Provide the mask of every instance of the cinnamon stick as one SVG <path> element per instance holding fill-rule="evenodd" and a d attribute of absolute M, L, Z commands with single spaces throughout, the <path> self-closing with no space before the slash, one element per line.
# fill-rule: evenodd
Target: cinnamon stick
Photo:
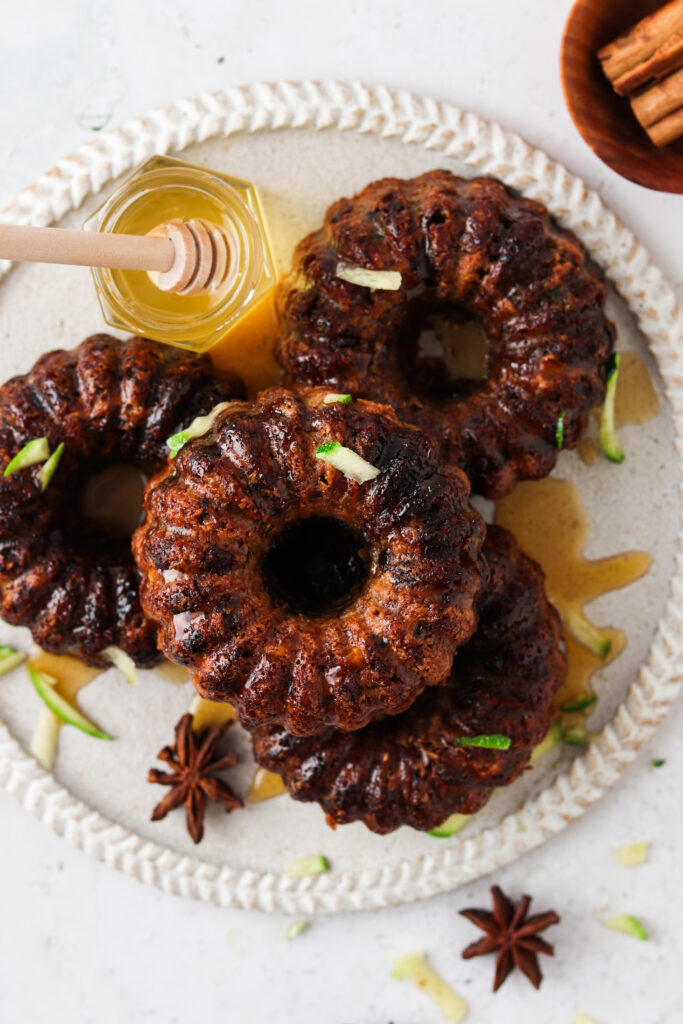
<path fill-rule="evenodd" d="M 651 80 L 662 78 L 671 72 L 683 66 L 683 27 L 676 32 L 664 43 L 656 49 L 652 56 L 623 74 L 612 82 L 614 88 L 617 93 L 624 96 L 629 95 Z"/>
<path fill-rule="evenodd" d="M 676 111 L 654 124 L 650 125 L 645 128 L 650 138 L 657 147 L 663 147 L 678 138 L 683 134 L 683 106 Z"/>
<path fill-rule="evenodd" d="M 598 52 L 605 74 L 612 82 L 633 68 L 652 57 L 656 50 L 671 36 L 683 27 L 683 0 L 674 0 L 631 28 Z"/>
<path fill-rule="evenodd" d="M 642 125 L 646 127 L 656 123 L 683 106 L 683 69 L 669 76 L 631 99 L 631 105 L 634 113 Z"/>

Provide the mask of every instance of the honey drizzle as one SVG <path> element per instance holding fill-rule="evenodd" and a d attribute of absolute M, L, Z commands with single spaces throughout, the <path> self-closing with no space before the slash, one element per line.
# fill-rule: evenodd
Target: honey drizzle
<path fill-rule="evenodd" d="M 567 622 L 571 614 L 585 618 L 583 606 L 605 593 L 625 586 L 640 578 L 649 570 L 652 560 L 648 553 L 637 551 L 626 552 L 594 561 L 585 558 L 582 552 L 589 533 L 590 523 L 576 486 L 570 481 L 552 478 L 520 484 L 511 495 L 496 504 L 495 522 L 511 531 L 525 551 L 541 564 L 546 576 L 546 591 L 551 602 L 556 603 L 562 617 L 568 663 L 567 679 L 558 696 L 559 706 L 575 697 L 592 696 L 591 679 L 596 671 L 621 653 L 627 643 L 623 631 L 612 628 L 602 630 L 611 641 L 612 645 L 608 658 L 604 660 L 578 643 L 568 631 Z"/>
<path fill-rule="evenodd" d="M 193 716 L 192 728 L 195 733 L 200 733 L 213 726 L 223 726 L 229 723 L 237 721 L 237 714 L 231 703 L 210 701 L 196 694 L 189 709 Z"/>
<path fill-rule="evenodd" d="M 273 289 L 238 321 L 208 352 L 214 366 L 220 370 L 227 370 L 236 374 L 244 381 L 251 396 L 263 389 L 277 383 L 280 378 L 280 370 L 273 354 L 273 346 L 279 329 L 275 309 L 275 290 Z"/>
<path fill-rule="evenodd" d="M 652 419 L 659 410 L 659 396 L 650 372 L 646 364 L 636 351 L 627 350 L 620 353 L 620 360 L 615 401 L 615 424 L 617 428 L 627 425 L 641 425 Z"/>
<path fill-rule="evenodd" d="M 281 777 L 277 774 L 269 771 L 264 768 L 258 768 L 255 773 L 249 790 L 246 797 L 247 801 L 253 803 L 267 800 L 286 793 L 286 787 Z"/>
<path fill-rule="evenodd" d="M 596 464 L 601 454 L 601 448 L 599 442 L 594 438 L 585 436 L 580 439 L 578 449 L 579 455 L 583 462 L 588 465 L 592 465 Z"/>
<path fill-rule="evenodd" d="M 191 677 L 189 670 L 185 666 L 174 663 L 165 658 L 161 663 L 154 668 L 155 673 L 165 681 L 174 685 L 182 685 L 190 681 Z"/>

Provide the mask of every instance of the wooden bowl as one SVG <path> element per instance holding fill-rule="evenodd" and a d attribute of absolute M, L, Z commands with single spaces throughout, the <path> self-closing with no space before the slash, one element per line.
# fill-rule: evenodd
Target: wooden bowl
<path fill-rule="evenodd" d="M 628 100 L 617 95 L 603 73 L 596 55 L 600 48 L 647 15 L 662 6 L 662 0 L 576 0 L 566 23 L 561 46 L 561 77 L 565 100 L 573 121 L 584 139 L 600 159 L 620 175 L 648 188 L 683 194 L 683 137 L 661 150 L 652 143 L 632 112 Z"/>

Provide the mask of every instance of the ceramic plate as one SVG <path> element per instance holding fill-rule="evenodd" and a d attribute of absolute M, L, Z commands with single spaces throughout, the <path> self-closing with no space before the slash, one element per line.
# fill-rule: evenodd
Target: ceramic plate
<path fill-rule="evenodd" d="M 622 431 L 629 459 L 619 468 L 604 461 L 588 467 L 573 453 L 562 453 L 554 475 L 575 480 L 593 522 L 587 554 L 594 557 L 640 548 L 654 555 L 653 569 L 638 583 L 602 598 L 591 608 L 592 618 L 623 628 L 629 637 L 626 651 L 597 677 L 599 701 L 591 722 L 598 739 L 577 757 L 565 746 L 544 759 L 513 786 L 499 792 L 461 835 L 443 841 L 405 828 L 385 838 L 372 835 L 360 823 L 330 831 L 319 808 L 278 797 L 227 817 L 216 807 L 208 814 L 205 841 L 196 849 L 188 838 L 181 812 L 153 825 L 148 818 L 160 792 L 146 783 L 147 771 L 192 697 L 191 685 L 174 686 L 148 671 L 134 691 L 112 669 L 81 693 L 82 706 L 117 739 L 101 744 L 74 729 L 63 729 L 54 773 L 45 773 L 25 751 L 41 706 L 22 668 L 3 678 L 0 687 L 0 779 L 37 817 L 99 859 L 165 890 L 226 905 L 309 914 L 384 906 L 441 892 L 498 868 L 562 829 L 605 792 L 661 720 L 679 688 L 683 611 L 679 476 L 683 397 L 683 329 L 673 293 L 636 239 L 579 179 L 513 134 L 451 106 L 385 89 L 335 83 L 278 84 L 238 88 L 177 103 L 100 136 L 45 174 L 3 214 L 3 221 L 77 226 L 130 169 L 154 153 L 182 153 L 186 159 L 250 179 L 261 185 L 280 269 L 287 267 L 294 241 L 320 223 L 328 202 L 384 175 L 410 176 L 440 166 L 465 175 L 487 172 L 548 206 L 561 223 L 578 233 L 605 271 L 611 283 L 608 313 L 617 322 L 620 348 L 636 348 L 649 363 L 664 398 L 658 415 L 645 426 Z M 0 265 L 0 380 L 29 369 L 40 352 L 71 346 L 103 326 L 88 271 L 77 268 Z M 326 853 L 333 869 L 325 875 L 291 881 L 282 872 L 289 859 L 313 853 Z M 253 771 L 244 737 L 238 737 L 244 764 L 230 776 L 238 790 L 247 789 Z M 1 625 L 0 642 L 29 649 L 29 632 Z"/>

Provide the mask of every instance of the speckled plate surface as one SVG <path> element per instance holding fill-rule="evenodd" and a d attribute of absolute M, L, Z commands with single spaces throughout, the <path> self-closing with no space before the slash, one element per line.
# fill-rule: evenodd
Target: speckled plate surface
<path fill-rule="evenodd" d="M 279 84 L 238 88 L 181 102 L 101 135 L 39 179 L 1 217 L 8 222 L 78 226 L 124 173 L 154 153 L 181 152 L 186 159 L 250 178 L 262 187 L 279 267 L 286 267 L 295 239 L 318 225 L 329 202 L 383 175 L 407 176 L 440 166 L 461 174 L 490 173 L 548 206 L 558 219 L 581 236 L 611 281 L 608 313 L 617 322 L 620 348 L 636 348 L 650 364 L 661 392 L 666 394 L 657 417 L 644 426 L 622 431 L 629 458 L 623 465 L 584 465 L 574 453 L 562 453 L 554 475 L 575 480 L 593 523 L 586 554 L 594 558 L 633 548 L 648 550 L 655 560 L 651 572 L 631 587 L 603 597 L 591 607 L 592 618 L 626 630 L 628 649 L 595 680 L 600 702 L 589 723 L 600 735 L 580 757 L 559 748 L 511 787 L 499 793 L 459 836 L 443 841 L 405 828 L 388 837 L 373 836 L 360 824 L 329 830 L 318 807 L 279 797 L 228 817 L 215 807 L 208 815 L 205 841 L 196 849 L 185 833 L 182 813 L 153 825 L 148 817 L 159 793 L 145 782 L 147 770 L 192 697 L 191 685 L 173 686 L 154 673 L 142 673 L 138 689 L 130 690 L 114 670 L 103 674 L 81 694 L 81 705 L 117 739 L 100 744 L 74 729 L 63 729 L 54 774 L 43 771 L 25 751 L 41 705 L 21 668 L 0 681 L 0 781 L 43 821 L 97 858 L 162 889 L 222 904 L 306 914 L 378 907 L 446 891 L 511 861 L 575 819 L 612 784 L 664 715 L 679 689 L 683 640 L 683 561 L 679 488 L 683 419 L 683 325 L 674 295 L 637 240 L 583 183 L 545 155 L 499 127 L 444 104 L 385 89 L 335 83 Z M 103 325 L 88 272 L 80 268 L 0 265 L 0 379 L 28 370 L 40 353 L 59 346 L 70 347 Z M 292 881 L 283 875 L 288 859 L 324 852 L 333 864 L 329 874 Z M 238 737 L 244 764 L 230 776 L 237 789 L 246 789 L 253 771 L 245 738 Z M 0 624 L 0 642 L 29 649 L 29 633 Z"/>

